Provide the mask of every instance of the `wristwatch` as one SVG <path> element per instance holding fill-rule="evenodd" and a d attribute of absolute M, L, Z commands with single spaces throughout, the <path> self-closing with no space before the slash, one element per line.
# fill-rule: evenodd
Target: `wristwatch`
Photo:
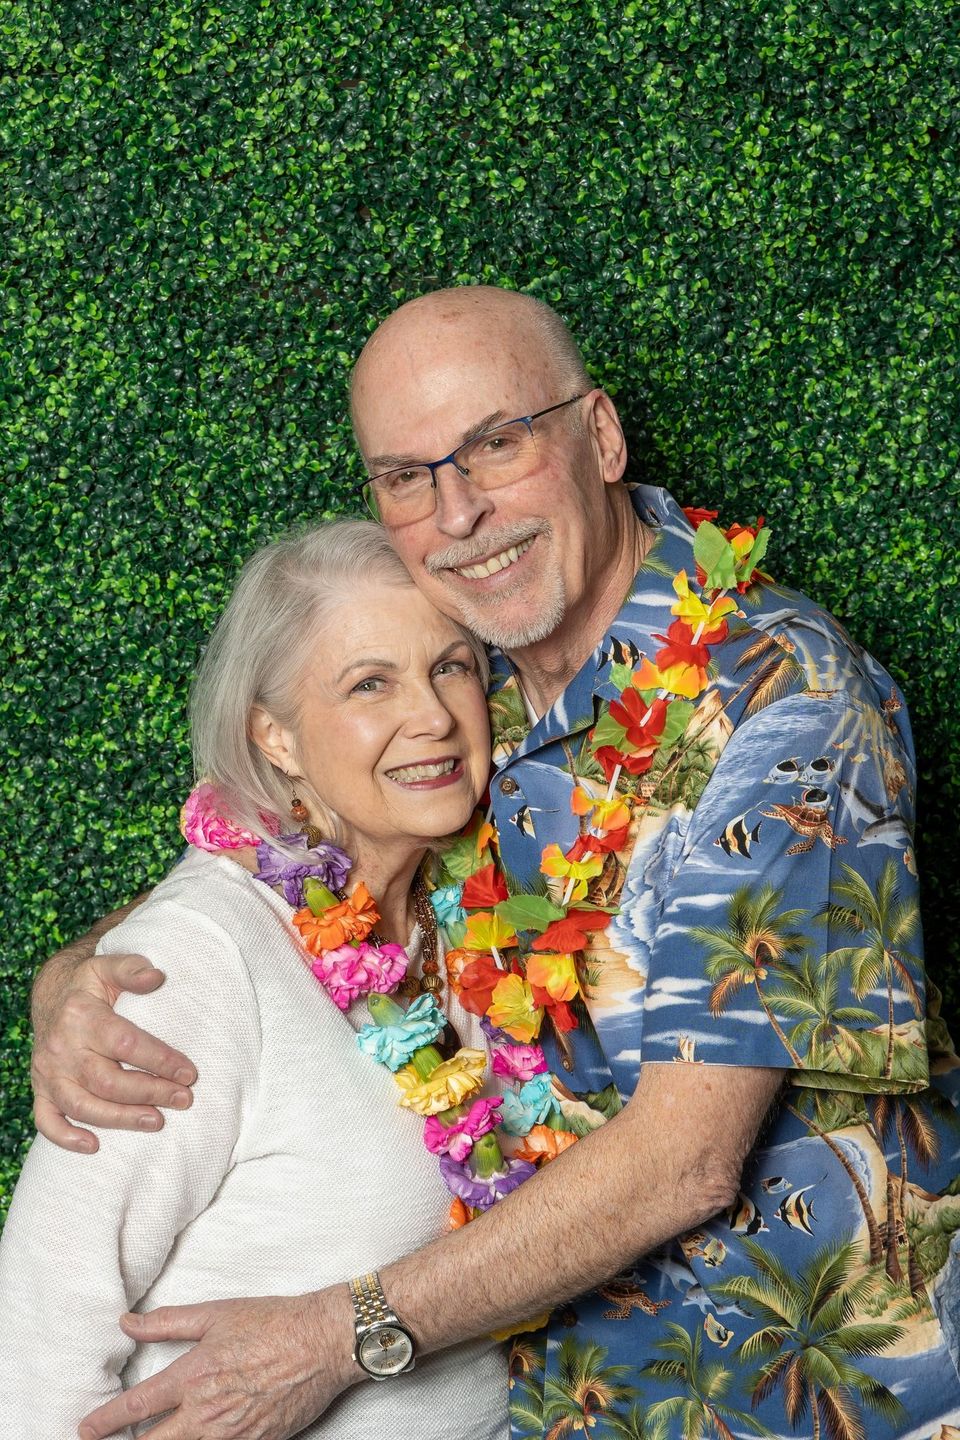
<path fill-rule="evenodd" d="M 354 1359 L 372 1379 L 381 1380 L 411 1371 L 415 1363 L 415 1346 L 413 1338 L 390 1307 L 383 1292 L 378 1276 L 375 1271 L 349 1281 L 349 1289 L 353 1305 L 356 1341 Z"/>

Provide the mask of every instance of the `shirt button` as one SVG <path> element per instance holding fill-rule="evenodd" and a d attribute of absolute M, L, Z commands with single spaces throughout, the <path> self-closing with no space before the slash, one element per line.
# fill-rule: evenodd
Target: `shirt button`
<path fill-rule="evenodd" d="M 503 795 L 511 796 L 517 793 L 519 789 L 519 784 L 509 776 L 504 778 L 500 782 L 500 790 Z"/>

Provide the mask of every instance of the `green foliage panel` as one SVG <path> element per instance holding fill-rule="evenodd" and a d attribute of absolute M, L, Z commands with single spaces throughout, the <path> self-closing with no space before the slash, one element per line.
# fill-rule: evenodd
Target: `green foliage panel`
<path fill-rule="evenodd" d="M 958 740 L 958 320 L 958 46 L 949 7 L 927 0 L 756 0 L 740 5 L 673 0 L 426 4 L 339 0 L 337 4 L 13 0 L 5 7 L 0 90 L 2 629 L 3 1056 L 2 1184 L 13 1181 L 28 1135 L 26 992 L 34 967 L 57 945 L 161 875 L 178 850 L 176 810 L 189 778 L 183 707 L 190 673 L 242 556 L 288 523 L 349 507 L 358 471 L 346 418 L 347 368 L 374 323 L 401 301 L 436 285 L 482 281 L 519 287 L 555 303 L 574 325 L 595 375 L 620 403 L 638 474 L 744 521 L 763 512 L 776 529 L 772 569 L 830 606 L 906 687 L 923 769 L 920 843 L 931 968 L 957 1007 L 957 780 L 948 759 Z"/>

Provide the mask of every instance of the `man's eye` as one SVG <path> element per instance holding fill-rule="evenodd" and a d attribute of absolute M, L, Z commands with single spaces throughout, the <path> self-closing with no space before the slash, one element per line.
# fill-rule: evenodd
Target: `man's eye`
<path fill-rule="evenodd" d="M 470 673 L 472 669 L 471 665 L 467 661 L 450 659 L 440 663 L 436 668 L 435 673 L 439 675 L 461 674 Z"/>
<path fill-rule="evenodd" d="M 421 468 L 412 468 L 398 470 L 390 473 L 381 479 L 379 483 L 389 493 L 395 495 L 405 489 L 413 488 L 423 481 L 425 471 Z"/>

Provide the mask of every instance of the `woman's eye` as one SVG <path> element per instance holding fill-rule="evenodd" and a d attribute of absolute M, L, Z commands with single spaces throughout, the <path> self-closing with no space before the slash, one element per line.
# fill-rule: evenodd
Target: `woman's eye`
<path fill-rule="evenodd" d="M 382 686 L 384 682 L 381 677 L 368 677 L 356 683 L 351 689 L 351 693 L 356 694 L 367 694 L 376 693 Z"/>

